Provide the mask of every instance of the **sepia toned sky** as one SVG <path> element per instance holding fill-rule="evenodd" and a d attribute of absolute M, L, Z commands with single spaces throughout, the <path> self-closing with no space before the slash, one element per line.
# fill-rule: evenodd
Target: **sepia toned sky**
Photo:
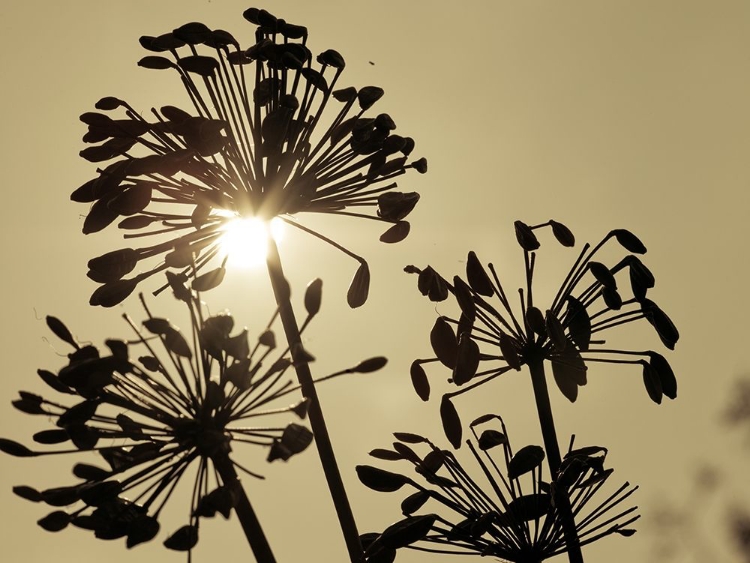
<path fill-rule="evenodd" d="M 536 224 L 553 218 L 570 226 L 581 246 L 615 228 L 632 229 L 649 247 L 644 261 L 657 277 L 652 297 L 678 325 L 682 338 L 669 358 L 678 378 L 678 399 L 656 406 L 645 393 L 639 369 L 594 365 L 575 405 L 551 389 L 560 440 L 575 432 L 577 443 L 607 446 L 617 478 L 641 485 L 636 497 L 643 517 L 633 538 L 610 537 L 584 550 L 588 562 L 649 561 L 655 545 L 654 516 L 668 499 L 705 516 L 705 529 L 727 563 L 735 561 L 721 546 L 724 513 L 692 496 L 695 473 L 709 463 L 719 471 L 725 498 L 750 505 L 745 483 L 750 457 L 740 435 L 725 428 L 719 418 L 736 378 L 750 373 L 748 350 L 750 206 L 750 4 L 741 0 L 541 1 L 269 0 L 262 8 L 310 29 L 309 47 L 316 53 L 333 47 L 347 58 L 341 85 L 379 85 L 387 92 L 375 109 L 392 115 L 400 133 L 416 139 L 415 155 L 428 157 L 430 172 L 403 176 L 398 187 L 421 194 L 408 239 L 394 247 L 380 243 L 381 225 L 342 218 L 309 221 L 368 260 L 373 274 L 370 301 L 355 312 L 346 307 L 346 288 L 356 266 L 341 253 L 307 238 L 290 236 L 280 248 L 298 307 L 307 281 L 323 278 L 323 310 L 304 337 L 316 375 L 325 375 L 379 354 L 391 360 L 382 372 L 336 380 L 319 388 L 321 402 L 361 532 L 380 530 L 399 518 L 402 493 L 378 494 L 358 484 L 353 466 L 371 462 L 366 452 L 392 443 L 392 431 L 417 432 L 445 445 L 435 397 L 449 390 L 446 373 L 433 370 L 434 400 L 423 404 L 413 391 L 408 374 L 412 359 L 431 356 L 428 334 L 437 313 L 451 314 L 450 306 L 429 304 L 403 266 L 430 264 L 447 277 L 463 273 L 468 250 L 493 263 L 509 288 L 522 281 L 523 257 L 513 234 L 514 219 Z M 230 31 L 245 47 L 251 44 L 255 28 L 241 17 L 247 4 L 230 0 L 30 1 L 0 4 L 0 107 L 4 108 L 0 152 L 2 167 L 3 330 L 0 344 L 5 364 L 0 382 L 0 436 L 27 442 L 47 423 L 10 407 L 19 389 L 47 393 L 35 370 L 60 368 L 66 349 L 48 338 L 44 315 L 61 317 L 80 340 L 100 344 L 109 337 L 129 337 L 122 313 L 143 317 L 135 297 L 111 311 L 87 306 L 94 284 L 85 277 L 87 260 L 122 244 L 116 229 L 87 237 L 80 233 L 87 206 L 70 202 L 69 193 L 95 175 L 95 166 L 78 157 L 85 127 L 77 118 L 103 96 L 116 95 L 144 113 L 164 105 L 188 106 L 186 96 L 175 75 L 138 68 L 140 35 L 158 35 L 193 20 Z M 50 510 L 12 495 L 13 484 L 45 488 L 73 483 L 73 459 L 20 459 L 0 456 L 0 537 L 4 561 L 184 562 L 185 555 L 165 550 L 160 542 L 188 518 L 188 497 L 171 499 L 159 539 L 128 552 L 122 540 L 104 543 L 77 529 L 48 534 L 34 523 Z M 345 561 L 346 554 L 314 450 L 268 467 L 259 455 L 246 461 L 267 479 L 245 483 L 279 561 Z M 514 444 L 541 443 L 529 381 L 515 373 L 455 402 L 465 421 L 490 411 L 504 415 Z M 225 283 L 207 298 L 213 311 L 229 310 L 252 334 L 262 331 L 273 309 L 270 287 L 262 271 L 231 270 Z M 203 521 L 194 560 L 252 561 L 237 521 Z M 552 296 L 578 253 L 547 241 L 539 252 L 538 299 Z M 617 345 L 662 351 L 657 335 L 643 322 L 622 330 Z M 152 310 L 187 328 L 184 314 L 167 295 L 149 300 Z M 400 563 L 443 562 L 451 558 L 403 551 Z"/>

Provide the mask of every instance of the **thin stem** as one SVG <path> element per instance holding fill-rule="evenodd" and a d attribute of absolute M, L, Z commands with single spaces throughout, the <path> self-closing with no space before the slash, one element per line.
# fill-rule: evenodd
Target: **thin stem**
<path fill-rule="evenodd" d="M 238 495 L 237 501 L 234 508 L 257 562 L 258 563 L 276 563 L 275 558 L 256 515 L 243 488 L 228 454 L 224 452 L 217 452 L 212 457 L 213 463 L 222 480 L 224 486 L 233 487 Z"/>
<path fill-rule="evenodd" d="M 530 371 L 536 404 L 552 482 L 556 477 L 561 465 L 561 457 L 550 403 L 542 357 L 532 358 L 528 363 Z M 555 502 L 560 515 L 570 563 L 584 563 L 574 519 L 567 492 L 559 489 L 556 493 Z"/>
<path fill-rule="evenodd" d="M 309 401 L 308 414 L 318 452 L 345 541 L 351 563 L 360 563 L 363 558 L 363 551 L 359 539 L 359 535 L 348 498 L 342 480 L 308 363 L 304 361 L 296 361 L 295 357 L 301 350 L 301 339 L 299 329 L 290 300 L 289 287 L 284 275 L 277 246 L 269 232 L 267 265 L 270 279 L 279 310 L 280 316 L 289 347 L 292 353 L 292 359 L 303 394 Z"/>

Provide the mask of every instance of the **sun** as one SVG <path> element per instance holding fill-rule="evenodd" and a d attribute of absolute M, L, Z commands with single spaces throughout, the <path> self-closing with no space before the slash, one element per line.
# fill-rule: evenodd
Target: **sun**
<path fill-rule="evenodd" d="M 284 222 L 278 218 L 273 218 L 270 223 L 254 217 L 247 218 L 239 217 L 228 222 L 223 228 L 224 232 L 220 238 L 219 245 L 221 257 L 227 259 L 227 265 L 244 269 L 256 267 L 265 264 L 267 254 L 269 233 L 278 244 L 284 236 Z"/>

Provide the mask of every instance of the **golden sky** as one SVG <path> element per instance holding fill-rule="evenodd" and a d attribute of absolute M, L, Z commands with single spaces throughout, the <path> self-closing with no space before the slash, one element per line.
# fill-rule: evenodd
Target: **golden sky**
<path fill-rule="evenodd" d="M 445 1 L 273 0 L 261 8 L 309 28 L 312 52 L 335 48 L 347 59 L 342 85 L 380 85 L 387 93 L 375 109 L 388 112 L 431 165 L 428 175 L 406 174 L 399 188 L 421 193 L 407 240 L 393 247 L 379 243 L 380 226 L 339 218 L 316 222 L 370 262 L 373 278 L 370 302 L 351 312 L 344 301 L 354 263 L 325 245 L 292 236 L 281 250 L 298 305 L 308 280 L 324 278 L 323 311 L 306 335 L 306 346 L 317 358 L 313 371 L 320 376 L 378 354 L 391 360 L 383 372 L 334 381 L 320 389 L 321 400 L 361 532 L 379 530 L 399 518 L 400 493 L 379 494 L 360 486 L 352 469 L 375 447 L 389 447 L 394 431 L 420 432 L 442 442 L 437 400 L 421 403 L 407 377 L 410 360 L 431 355 L 428 335 L 438 308 L 417 293 L 415 278 L 401 271 L 406 264 L 431 265 L 447 277 L 463 273 L 468 250 L 495 264 L 509 284 L 520 283 L 523 258 L 512 231 L 514 219 L 536 224 L 553 218 L 569 226 L 580 242 L 596 242 L 611 228 L 628 228 L 650 249 L 644 260 L 658 279 L 652 297 L 669 313 L 683 335 L 670 359 L 679 381 L 678 400 L 657 406 L 646 395 L 639 370 L 594 365 L 574 406 L 552 389 L 559 436 L 577 435 L 578 444 L 607 445 L 618 478 L 641 485 L 637 500 L 644 518 L 633 538 L 610 537 L 584 551 L 588 561 L 615 563 L 647 560 L 655 541 L 648 519 L 667 497 L 697 512 L 707 511 L 705 528 L 718 538 L 723 511 L 691 502 L 693 475 L 707 461 L 721 469 L 724 498 L 741 499 L 749 458 L 738 432 L 727 432 L 718 419 L 735 379 L 750 372 L 747 350 L 749 302 L 747 244 L 750 239 L 750 4 L 742 1 Z M 247 5 L 229 0 L 31 1 L 0 4 L 0 107 L 4 108 L 0 150 L 3 172 L 4 329 L 1 348 L 7 364 L 0 382 L 0 435 L 25 442 L 46 424 L 9 407 L 19 389 L 46 393 L 35 369 L 58 369 L 64 349 L 48 337 L 44 315 L 60 316 L 82 342 L 128 335 L 120 314 L 143 315 L 135 297 L 113 310 L 92 309 L 87 303 L 94 284 L 85 278 L 86 260 L 120 245 L 116 229 L 88 237 L 80 233 L 86 206 L 68 201 L 70 192 L 95 174 L 95 166 L 77 157 L 85 127 L 77 118 L 103 96 L 118 96 L 145 113 L 152 107 L 188 103 L 175 76 L 135 66 L 145 53 L 136 40 L 142 35 L 158 35 L 193 20 L 232 32 L 245 47 L 251 45 L 254 28 L 241 17 Z M 0 459 L 0 537 L 4 561 L 185 561 L 182 554 L 166 551 L 157 540 L 128 553 L 122 541 L 101 542 L 76 529 L 50 535 L 35 524 L 48 510 L 17 498 L 10 490 L 16 483 L 46 488 L 73 482 L 72 459 Z M 268 479 L 246 485 L 280 561 L 344 561 L 346 556 L 313 449 L 285 464 L 257 465 Z M 516 444 L 541 443 L 528 380 L 514 374 L 456 402 L 465 421 L 489 411 L 504 414 Z M 208 300 L 213 310 L 230 309 L 239 323 L 259 332 L 273 309 L 264 272 L 233 271 Z M 205 521 L 195 560 L 251 557 L 236 521 Z M 536 290 L 553 292 L 577 253 L 548 242 L 539 253 L 540 266 L 550 279 Z M 617 341 L 659 350 L 658 338 L 644 322 Z M 162 536 L 182 525 L 189 506 L 175 499 L 162 524 Z M 179 325 L 182 313 L 171 299 L 150 299 L 151 306 Z M 448 560 L 404 551 L 400 563 Z M 435 374 L 435 396 L 451 389 Z"/>

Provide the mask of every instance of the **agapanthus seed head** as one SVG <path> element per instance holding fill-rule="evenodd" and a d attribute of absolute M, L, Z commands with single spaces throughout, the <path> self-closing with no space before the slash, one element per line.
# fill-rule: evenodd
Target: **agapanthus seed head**
<path fill-rule="evenodd" d="M 386 112 L 371 117 L 366 114 L 385 94 L 378 86 L 335 88 L 346 63 L 339 52 L 328 48 L 315 57 L 307 46 L 307 29 L 282 20 L 265 10 L 248 9 L 243 16 L 258 27 L 252 45 L 244 50 L 232 34 L 193 21 L 161 36 L 142 36 L 139 43 L 151 53 L 137 63 L 143 68 L 177 73 L 187 91 L 190 108 L 164 104 L 149 120 L 117 97 L 104 97 L 97 104 L 97 109 L 109 113 L 87 112 L 80 119 L 89 127 L 83 141 L 97 144 L 82 150 L 81 156 L 100 165 L 99 175 L 73 192 L 72 200 L 92 204 L 83 226 L 84 234 L 99 232 L 116 223 L 128 239 L 148 237 L 153 243 L 109 252 L 89 261 L 89 278 L 102 285 L 93 295 L 90 303 L 110 308 L 125 299 L 141 281 L 168 268 L 176 270 L 187 279 L 208 271 L 196 284 L 196 290 L 207 291 L 220 284 L 226 271 L 208 266 L 218 251 L 226 225 L 235 218 L 287 219 L 290 226 L 307 230 L 300 221 L 300 213 L 324 213 L 363 217 L 392 224 L 380 239 L 390 244 L 405 239 L 410 229 L 405 219 L 420 198 L 415 192 L 395 192 L 395 179 L 411 168 L 426 173 L 426 159 L 409 160 L 415 141 L 392 133 L 397 125 Z M 361 268 L 354 280 L 360 287 L 351 290 L 348 301 L 355 308 L 367 299 L 366 274 Z M 318 233 L 312 233 L 320 239 L 342 247 Z"/>

